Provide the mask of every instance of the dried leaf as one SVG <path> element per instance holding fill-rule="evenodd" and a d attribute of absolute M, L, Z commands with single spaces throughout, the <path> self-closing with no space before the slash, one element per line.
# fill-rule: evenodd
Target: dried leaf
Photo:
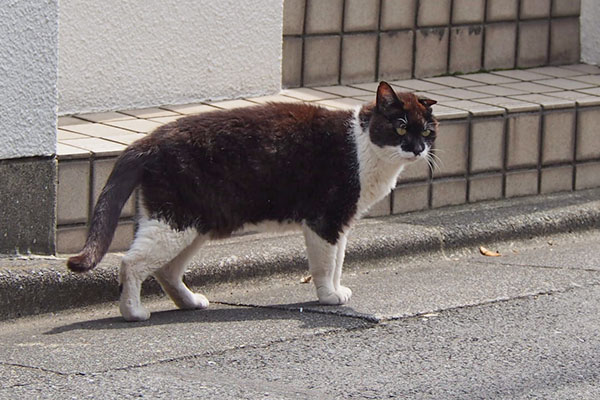
<path fill-rule="evenodd" d="M 313 276 L 310 275 L 306 276 L 300 279 L 300 283 L 304 284 L 307 283 L 311 282 L 312 278 L 312 277 Z"/>
<path fill-rule="evenodd" d="M 497 251 L 493 251 L 486 248 L 482 246 L 480 246 L 479 249 L 481 254 L 485 256 L 493 257 L 497 257 L 502 256 Z"/>

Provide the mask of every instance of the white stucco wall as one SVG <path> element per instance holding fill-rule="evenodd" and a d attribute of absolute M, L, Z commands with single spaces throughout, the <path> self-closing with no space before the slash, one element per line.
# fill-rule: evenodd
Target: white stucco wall
<path fill-rule="evenodd" d="M 594 64 L 600 64 L 600 0 L 582 0 L 581 5 L 581 15 L 580 19 L 581 27 L 581 57 L 583 62 Z"/>
<path fill-rule="evenodd" d="M 0 159 L 51 155 L 56 153 L 56 122 L 57 88 L 58 0 L 5 0 L 0 8 L 0 103 L 2 111 L 0 113 Z"/>
<path fill-rule="evenodd" d="M 206 99 L 232 98 L 276 92 L 281 87 L 282 0 L 255 0 L 251 1 L 225 0 L 108 0 L 99 1 L 79 0 L 60 0 L 59 63 L 59 114 L 152 106 L 162 104 L 177 104 Z"/>

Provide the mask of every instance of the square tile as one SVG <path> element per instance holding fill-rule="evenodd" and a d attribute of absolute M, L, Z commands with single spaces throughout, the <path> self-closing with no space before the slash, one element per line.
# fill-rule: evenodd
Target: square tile
<path fill-rule="evenodd" d="M 560 98 L 542 94 L 536 94 L 520 95 L 514 96 L 510 96 L 518 100 L 539 104 L 545 109 L 575 108 L 575 102 L 571 100 L 565 99 Z"/>
<path fill-rule="evenodd" d="M 379 14 L 379 0 L 345 0 L 344 22 L 343 26 L 345 32 L 364 31 L 374 31 L 378 28 Z"/>
<path fill-rule="evenodd" d="M 478 175 L 469 178 L 469 202 L 474 202 L 499 199 L 502 199 L 503 179 L 502 174 L 486 174 L 484 175 Z"/>
<path fill-rule="evenodd" d="M 501 68 L 513 68 L 515 65 L 515 55 L 517 28 L 516 23 L 497 23 L 493 24 L 487 24 L 485 28 L 484 57 L 484 69 L 489 70 Z"/>
<path fill-rule="evenodd" d="M 450 76 L 444 76 L 440 77 L 426 78 L 423 80 L 433 83 L 445 86 L 456 88 L 466 88 L 474 86 L 479 86 L 478 84 L 470 80 L 464 79 L 460 77 Z M 429 91 L 434 89 L 419 89 L 422 90 L 427 90 Z"/>
<path fill-rule="evenodd" d="M 469 113 L 466 111 L 437 104 L 432 107 L 434 116 L 440 121 L 445 120 L 463 119 L 469 117 Z"/>
<path fill-rule="evenodd" d="M 517 19 L 518 11 L 518 0 L 487 0 L 487 6 L 486 15 L 487 21 L 508 21 Z"/>
<path fill-rule="evenodd" d="M 90 162 L 86 160 L 84 161 L 62 161 L 58 163 L 57 207 L 57 224 L 65 224 L 86 222 L 88 218 L 89 201 L 90 167 Z"/>
<path fill-rule="evenodd" d="M 413 28 L 415 23 L 416 4 L 416 0 L 382 0 L 381 21 L 381 30 L 392 30 Z"/>
<path fill-rule="evenodd" d="M 430 169 L 428 164 L 425 160 L 420 160 L 413 163 L 407 165 L 399 176 L 398 181 L 400 183 L 412 182 L 417 181 L 425 181 L 429 179 Z"/>
<path fill-rule="evenodd" d="M 135 232 L 135 223 L 131 221 L 119 221 L 119 222 L 109 249 L 110 252 L 116 252 L 125 251 L 129 249 L 134 238 Z"/>
<path fill-rule="evenodd" d="M 210 105 L 219 109 L 228 110 L 239 108 L 254 106 L 257 105 L 253 103 L 243 99 L 236 99 L 234 100 L 230 100 L 215 102 L 211 102 Z"/>
<path fill-rule="evenodd" d="M 471 124 L 471 153 L 470 172 L 474 173 L 479 172 L 488 171 L 501 170 L 503 166 L 504 154 L 504 129 L 505 119 L 474 119 Z"/>
<path fill-rule="evenodd" d="M 456 175 L 464 175 L 467 170 L 468 144 L 468 122 L 460 122 L 458 123 L 441 123 L 438 129 L 438 135 L 434 147 L 438 158 L 440 169 L 433 172 L 434 177 L 438 177 Z"/>
<path fill-rule="evenodd" d="M 200 103 L 189 103 L 191 104 L 173 105 L 169 105 L 161 106 L 161 108 L 176 112 L 176 113 L 186 115 L 196 114 L 204 112 L 214 111 L 218 110 L 216 108 L 206 104 Z"/>
<path fill-rule="evenodd" d="M 64 130 L 59 128 L 58 130 L 57 128 L 57 138 L 58 142 L 72 139 L 81 139 L 89 137 L 85 135 Z"/>
<path fill-rule="evenodd" d="M 376 68 L 377 44 L 377 34 L 360 34 L 358 35 L 344 35 L 342 42 L 342 55 L 341 78 L 341 83 L 363 82 L 367 81 L 372 83 L 376 78 L 375 72 Z"/>
<path fill-rule="evenodd" d="M 115 156 L 120 154 L 126 147 L 125 145 L 110 141 L 101 139 L 102 138 L 91 137 L 93 138 L 82 139 L 78 139 L 70 140 L 69 143 L 70 146 L 77 147 L 91 152 L 92 154 L 104 156 Z"/>
<path fill-rule="evenodd" d="M 590 163 L 580 163 L 576 165 L 576 178 L 575 189 L 580 190 L 598 187 L 600 187 L 600 162 L 592 162 Z"/>
<path fill-rule="evenodd" d="M 145 134 L 137 133 L 133 133 L 130 135 L 123 135 L 111 137 L 105 137 L 102 139 L 122 144 L 127 145 L 127 146 L 140 139 L 146 136 Z M 174 118 L 172 117 L 163 117 L 166 118 Z"/>
<path fill-rule="evenodd" d="M 354 83 L 350 85 L 352 87 L 371 92 L 375 93 L 377 90 L 379 83 L 380 82 L 370 82 L 368 83 Z"/>
<path fill-rule="evenodd" d="M 309 37 L 305 38 L 305 50 L 303 62 L 304 64 L 304 85 L 326 85 L 338 83 L 340 70 L 339 69 L 340 46 L 341 44 L 339 36 L 325 36 L 321 37 Z"/>
<path fill-rule="evenodd" d="M 68 131 L 82 134 L 91 137 L 115 136 L 120 135 L 126 135 L 131 134 L 131 131 L 98 123 L 84 123 L 86 124 L 65 126 L 61 129 Z"/>
<path fill-rule="evenodd" d="M 74 254 L 79 252 L 84 246 L 87 235 L 88 226 L 82 225 L 83 226 L 69 227 L 58 227 L 57 231 L 56 240 L 57 253 L 62 254 Z"/>
<path fill-rule="evenodd" d="M 505 195 L 508 198 L 525 196 L 530 195 L 534 195 L 538 193 L 538 174 L 537 170 L 528 170 L 524 171 L 519 171 L 509 172 L 506 174 Z"/>
<path fill-rule="evenodd" d="M 491 73 L 502 76 L 523 81 L 532 81 L 544 79 L 548 79 L 548 75 L 545 75 L 533 72 L 529 70 L 509 70 L 505 71 L 495 71 Z"/>
<path fill-rule="evenodd" d="M 493 97 L 473 100 L 476 102 L 487 104 L 503 108 L 509 113 L 516 113 L 534 111 L 538 111 L 541 109 L 540 105 L 534 103 L 530 103 L 510 98 L 503 97 L 497 96 L 498 97 Z"/>
<path fill-rule="evenodd" d="M 543 120 L 543 138 L 542 161 L 543 164 L 562 162 L 569 162 L 573 161 L 574 149 L 575 121 L 575 110 L 563 112 L 553 112 L 545 114 Z"/>
<path fill-rule="evenodd" d="M 337 109 L 352 110 L 356 107 L 364 104 L 366 102 L 364 101 L 352 98 L 340 98 L 338 99 L 321 100 L 314 103 L 325 107 Z"/>
<path fill-rule="evenodd" d="M 153 108 L 136 109 L 130 110 L 121 111 L 119 112 L 133 117 L 140 118 L 146 118 L 161 117 L 174 116 L 178 114 L 175 112 L 160 108 L 153 107 Z M 114 122 L 112 121 L 103 121 L 106 122 Z"/>
<path fill-rule="evenodd" d="M 521 0 L 520 15 L 521 19 L 527 19 L 544 18 L 549 16 L 550 12 L 551 0 Z"/>
<path fill-rule="evenodd" d="M 481 69 L 483 37 L 483 30 L 482 26 L 464 27 L 452 28 L 451 32 L 452 36 L 450 43 L 450 51 L 449 72 L 452 73 L 458 72 L 462 73 L 476 71 Z"/>
<path fill-rule="evenodd" d="M 525 71 L 537 74 L 546 75 L 550 77 L 561 78 L 573 78 L 584 75 L 583 73 L 570 69 L 560 66 L 541 66 L 543 67 L 531 68 Z M 534 79 L 539 81 L 539 78 Z M 547 77 L 543 79 L 548 79 Z"/>
<path fill-rule="evenodd" d="M 294 37 L 283 37 L 282 54 L 282 87 L 298 87 L 302 85 L 302 60 L 303 39 Z"/>
<path fill-rule="evenodd" d="M 149 133 L 153 131 L 157 128 L 161 126 L 159 123 L 143 119 L 132 119 L 134 120 L 114 121 L 110 122 L 106 122 L 107 125 L 113 126 L 129 130 L 134 132 L 141 133 Z M 173 116 L 180 116 L 177 114 L 172 112 Z"/>
<path fill-rule="evenodd" d="M 426 183 L 422 184 L 405 184 L 397 186 L 393 193 L 392 214 L 399 214 L 408 212 L 424 210 L 429 207 L 429 184 Z"/>
<path fill-rule="evenodd" d="M 490 105 L 483 103 L 476 102 L 477 98 L 472 100 L 460 100 L 445 102 L 442 105 L 448 106 L 454 108 L 461 109 L 467 111 L 474 116 L 488 116 L 501 115 L 505 112 L 502 108 Z"/>
<path fill-rule="evenodd" d="M 474 87 L 469 88 L 469 90 L 481 93 L 488 95 L 500 96 L 509 96 L 514 95 L 527 94 L 527 92 L 515 89 L 494 85 L 487 85 Z M 490 96 L 483 96 L 488 97 Z"/>
<path fill-rule="evenodd" d="M 92 122 L 99 122 L 97 123 L 106 122 L 117 121 L 134 119 L 134 116 L 124 114 L 124 113 L 114 111 L 112 112 L 90 113 L 80 114 L 76 117 L 84 120 Z"/>
<path fill-rule="evenodd" d="M 551 24 L 550 37 L 551 48 L 550 49 L 550 64 L 565 64 L 578 62 L 580 58 L 580 24 L 578 18 L 569 18 L 565 19 L 553 20 Z"/>
<path fill-rule="evenodd" d="M 303 32 L 304 21 L 305 7 L 306 0 L 284 0 L 283 9 L 283 35 L 301 35 Z"/>
<path fill-rule="evenodd" d="M 443 96 L 450 97 L 456 99 L 460 99 L 464 100 L 488 97 L 486 94 L 468 90 L 467 89 L 453 88 L 444 89 L 429 91 L 429 93 L 436 94 Z"/>
<path fill-rule="evenodd" d="M 68 145 L 69 144 L 59 142 L 57 145 L 57 157 L 59 161 L 65 160 L 78 159 L 84 159 L 82 158 L 88 159 L 91 155 L 90 151 Z"/>
<path fill-rule="evenodd" d="M 540 193 L 543 194 L 570 191 L 572 190 L 573 171 L 573 167 L 569 165 L 569 166 L 554 167 L 548 168 L 543 168 L 541 172 Z"/>
<path fill-rule="evenodd" d="M 61 127 L 69 125 L 78 125 L 86 123 L 86 120 L 81 119 L 73 116 L 61 116 L 63 117 L 58 117 L 57 127 Z"/>
<path fill-rule="evenodd" d="M 94 206 L 95 206 L 99 196 L 109 176 L 112 171 L 116 161 L 116 158 L 111 158 L 109 159 L 94 160 L 93 164 L 92 197 Z M 121 212 L 120 217 L 127 217 L 135 215 L 135 202 L 134 197 L 136 196 L 132 194 L 125 204 Z"/>
<path fill-rule="evenodd" d="M 420 0 L 418 4 L 417 26 L 421 27 L 428 26 L 440 26 L 447 25 L 450 20 L 450 10 L 451 0 Z"/>
<path fill-rule="evenodd" d="M 543 93 L 557 91 L 559 90 L 557 88 L 540 84 L 536 82 L 520 82 L 516 83 L 504 84 L 500 85 L 500 87 L 508 88 L 517 90 L 522 92 L 531 93 Z"/>
<path fill-rule="evenodd" d="M 412 92 L 419 97 L 426 98 L 434 100 L 436 100 L 439 104 L 443 102 L 448 102 L 457 100 L 456 98 L 448 97 L 437 93 L 427 92 Z"/>
<path fill-rule="evenodd" d="M 389 82 L 394 86 L 409 89 L 415 91 L 428 91 L 440 89 L 444 89 L 448 88 L 448 86 L 417 79 L 411 79 L 407 80 L 401 80 Z"/>
<path fill-rule="evenodd" d="M 600 158 L 600 143 L 598 131 L 598 127 L 600 126 L 600 109 L 580 109 L 578 113 L 577 131 L 577 160 L 586 160 L 596 158 Z"/>
<path fill-rule="evenodd" d="M 336 86 L 328 86 L 316 87 L 312 88 L 312 89 L 321 91 L 330 94 L 343 97 L 370 96 L 373 97 L 373 93 L 368 91 L 348 86 L 334 85 Z"/>
<path fill-rule="evenodd" d="M 435 208 L 446 206 L 464 204 L 467 200 L 466 195 L 467 183 L 466 179 L 454 179 L 434 181 L 432 184 L 432 200 L 431 198 L 432 207 Z"/>
<path fill-rule="evenodd" d="M 513 83 L 518 82 L 518 80 L 489 73 L 472 73 L 470 74 L 466 74 L 461 76 L 462 79 L 466 79 L 471 80 L 477 82 L 481 84 L 491 85 L 495 85 L 507 83 Z"/>
<path fill-rule="evenodd" d="M 484 21 L 485 4 L 485 0 L 453 0 L 452 24 L 476 23 L 480 23 Z"/>
<path fill-rule="evenodd" d="M 433 28 L 431 29 L 421 29 L 416 32 L 416 48 L 414 77 L 433 76 L 446 73 L 447 69 L 448 39 L 448 28 Z"/>
<path fill-rule="evenodd" d="M 536 81 L 536 83 L 558 88 L 568 90 L 574 90 L 586 88 L 593 86 L 592 84 L 578 81 L 572 79 L 560 78 L 554 78 L 552 79 L 548 79 Z"/>
<path fill-rule="evenodd" d="M 521 22 L 519 28 L 517 67 L 531 67 L 546 64 L 548 59 L 549 22 L 545 21 L 533 21 L 529 22 Z"/>
<path fill-rule="evenodd" d="M 600 74 L 600 67 L 598 67 L 594 65 L 585 64 L 581 64 L 577 63 L 577 64 L 566 65 L 562 65 L 561 68 L 571 70 L 579 73 L 583 75 L 584 74 Z"/>
<path fill-rule="evenodd" d="M 310 34 L 333 33 L 341 32 L 342 24 L 343 4 L 343 0 L 306 0 L 306 18 L 305 25 L 306 33 Z"/>
<path fill-rule="evenodd" d="M 562 91 L 560 92 L 556 92 L 548 93 L 548 96 L 557 97 L 561 98 L 575 101 L 577 105 L 583 107 L 600 105 L 600 96 L 595 96 L 584 93 L 582 93 L 575 91 Z"/>
<path fill-rule="evenodd" d="M 340 96 L 322 91 L 309 88 L 299 88 L 295 89 L 289 89 L 281 91 L 281 95 L 308 102 L 313 101 L 323 100 L 330 99 L 339 98 Z"/>
<path fill-rule="evenodd" d="M 391 198 L 389 194 L 387 196 L 374 205 L 368 210 L 367 217 L 376 217 L 387 216 L 391 214 Z"/>
<path fill-rule="evenodd" d="M 162 125 L 167 124 L 175 121 L 179 119 L 185 117 L 182 115 L 177 115 L 179 116 L 167 117 L 162 117 L 152 118 L 148 120 L 154 122 L 161 124 L 159 125 Z"/>
<path fill-rule="evenodd" d="M 559 17 L 570 16 L 580 16 L 581 2 L 580 0 L 552 0 L 552 16 L 554 17 L 561 16 Z"/>
<path fill-rule="evenodd" d="M 535 167 L 538 163 L 538 157 L 540 134 L 540 115 L 536 114 L 524 114 L 508 118 L 508 125 L 507 166 L 510 168 Z"/>
<path fill-rule="evenodd" d="M 412 75 L 413 53 L 413 47 L 414 35 L 413 31 L 405 31 L 401 32 L 381 33 L 379 43 L 379 64 L 378 79 L 395 79 L 410 78 Z"/>

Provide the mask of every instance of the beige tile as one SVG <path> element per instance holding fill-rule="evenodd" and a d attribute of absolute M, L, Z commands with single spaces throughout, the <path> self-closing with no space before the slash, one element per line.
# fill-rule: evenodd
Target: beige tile
<path fill-rule="evenodd" d="M 450 20 L 450 7 L 451 3 L 450 0 L 420 0 L 418 3 L 418 8 L 417 23 L 419 27 L 430 26 L 438 26 L 447 25 Z"/>
<path fill-rule="evenodd" d="M 366 102 L 351 98 L 340 98 L 338 99 L 322 100 L 315 103 L 320 105 L 332 108 L 348 110 L 349 109 L 353 109 L 357 106 L 364 104 Z"/>
<path fill-rule="evenodd" d="M 259 104 L 263 104 L 271 102 L 286 103 L 295 103 L 302 102 L 298 99 L 292 98 L 287 96 L 281 95 L 276 95 L 265 96 L 250 98 L 246 99 L 246 100 Z"/>
<path fill-rule="evenodd" d="M 435 208 L 446 206 L 463 204 L 466 203 L 466 190 L 467 184 L 466 179 L 451 179 L 449 180 L 434 181 L 432 184 L 432 207 Z"/>
<path fill-rule="evenodd" d="M 381 30 L 388 30 L 405 29 L 414 27 L 415 22 L 416 4 L 416 0 L 382 0 L 381 23 Z"/>
<path fill-rule="evenodd" d="M 503 178 L 502 174 L 486 174 L 484 175 L 475 176 L 469 178 L 469 202 L 474 202 L 490 200 L 494 200 L 502 198 L 502 194 Z"/>
<path fill-rule="evenodd" d="M 306 0 L 284 0 L 283 15 L 283 35 L 301 35 L 303 32 L 304 20 L 305 6 Z"/>
<path fill-rule="evenodd" d="M 418 78 L 428 76 L 433 76 L 446 73 L 447 69 L 448 39 L 448 28 L 432 28 L 430 29 L 421 29 L 416 32 L 416 52 L 415 59 L 414 76 Z"/>
<path fill-rule="evenodd" d="M 558 88 L 568 90 L 574 90 L 588 88 L 593 86 L 593 84 L 578 81 L 570 79 L 560 78 L 552 78 L 554 79 L 549 79 L 536 81 L 536 83 Z"/>
<path fill-rule="evenodd" d="M 530 195 L 534 195 L 538 193 L 538 174 L 537 170 L 528 170 L 526 171 L 520 171 L 508 172 L 506 175 L 506 186 L 505 190 L 507 198 L 517 197 Z"/>
<path fill-rule="evenodd" d="M 580 75 L 582 76 L 577 76 L 571 77 L 568 79 L 575 80 L 581 82 L 588 83 L 595 86 L 600 86 L 600 75 Z"/>
<path fill-rule="evenodd" d="M 402 183 L 418 181 L 424 181 L 428 179 L 430 172 L 430 168 L 428 164 L 425 160 L 420 160 L 413 163 L 407 165 L 402 172 L 399 177 L 398 182 Z"/>
<path fill-rule="evenodd" d="M 283 37 L 282 58 L 282 87 L 298 87 L 302 85 L 302 59 L 303 39 L 294 37 Z"/>
<path fill-rule="evenodd" d="M 575 91 L 561 91 L 559 92 L 554 92 L 546 94 L 549 96 L 572 100 L 576 102 L 578 106 L 583 106 L 581 107 L 589 106 L 593 106 L 600 105 L 600 96 L 595 96 Z"/>
<path fill-rule="evenodd" d="M 375 80 L 377 48 L 377 34 L 359 34 L 357 35 L 344 35 L 342 43 L 342 55 L 341 78 L 341 83 L 366 82 L 371 82 Z"/>
<path fill-rule="evenodd" d="M 311 88 L 317 90 L 338 96 L 345 97 L 352 97 L 368 95 L 369 96 L 373 96 L 372 92 L 352 87 L 348 86 L 334 85 L 336 86 L 324 86 Z"/>
<path fill-rule="evenodd" d="M 489 116 L 500 115 L 504 113 L 504 109 L 502 108 L 487 104 L 473 101 L 465 100 L 455 100 L 457 101 L 444 102 L 443 105 L 467 111 L 474 116 Z"/>
<path fill-rule="evenodd" d="M 504 119 L 473 119 L 471 127 L 471 155 L 470 172 L 481 172 L 486 171 L 501 170 L 503 165 L 504 141 Z"/>
<path fill-rule="evenodd" d="M 363 96 L 357 96 L 353 97 L 353 98 L 361 101 L 366 103 L 370 102 L 375 101 L 375 95 L 373 94 L 369 95 Z"/>
<path fill-rule="evenodd" d="M 162 106 L 160 107 L 181 114 L 187 115 L 213 111 L 218 110 L 214 107 L 201 103 L 193 103 L 189 104 L 175 105 L 170 105 Z"/>
<path fill-rule="evenodd" d="M 437 104 L 432 107 L 434 116 L 440 121 L 445 120 L 449 120 L 462 119 L 466 118 L 470 115 L 467 111 L 453 108 Z"/>
<path fill-rule="evenodd" d="M 584 74 L 600 74 L 600 67 L 594 65 L 584 64 L 572 64 L 570 65 L 565 65 L 561 66 L 561 68 L 566 69 L 568 69 L 579 73 L 583 75 Z"/>
<path fill-rule="evenodd" d="M 466 89 L 454 88 L 447 88 L 449 89 L 444 89 L 429 91 L 429 93 L 438 94 L 444 96 L 451 97 L 455 99 L 459 99 L 466 100 L 480 98 L 489 97 L 488 95 Z"/>
<path fill-rule="evenodd" d="M 82 134 L 88 136 L 96 137 L 111 136 L 126 135 L 131 134 L 131 131 L 98 123 L 86 123 L 79 125 L 72 125 L 66 126 L 62 129 L 69 131 Z"/>
<path fill-rule="evenodd" d="M 368 212 L 367 217 L 377 217 L 386 216 L 391 214 L 391 199 L 389 195 L 371 207 Z"/>
<path fill-rule="evenodd" d="M 390 82 L 393 86 L 397 87 L 404 88 L 416 91 L 428 91 L 440 89 L 445 89 L 449 87 L 449 85 L 443 85 L 436 83 L 429 82 L 424 80 L 414 79 L 410 79 L 408 80 L 399 80 Z"/>
<path fill-rule="evenodd" d="M 516 113 L 533 111 L 537 111 L 541 108 L 538 104 L 521 101 L 515 99 L 497 96 L 495 97 L 473 100 L 477 102 L 497 106 L 505 109 L 509 113 Z"/>
<path fill-rule="evenodd" d="M 77 227 L 58 227 L 56 237 L 57 254 L 74 254 L 79 252 L 84 246 L 87 234 L 87 226 L 79 226 Z"/>
<path fill-rule="evenodd" d="M 126 145 L 129 145 L 138 140 L 146 136 L 145 134 L 132 133 L 131 135 L 123 135 L 111 137 L 105 137 L 102 139 Z"/>
<path fill-rule="evenodd" d="M 513 89 L 523 92 L 530 93 L 542 93 L 558 91 L 557 88 L 540 84 L 536 82 L 519 82 L 517 83 L 503 84 L 499 86 L 502 87 Z"/>
<path fill-rule="evenodd" d="M 520 95 L 511 97 L 522 101 L 534 103 L 541 105 L 545 109 L 573 108 L 575 107 L 575 102 L 571 100 L 554 97 L 542 94 L 536 94 Z"/>
<path fill-rule="evenodd" d="M 543 67 L 531 68 L 526 71 L 538 74 L 545 75 L 552 77 L 559 78 L 567 78 L 584 75 L 582 73 L 566 68 L 555 66 L 541 66 Z M 540 80 L 537 77 L 536 80 Z"/>
<path fill-rule="evenodd" d="M 549 24 L 547 21 L 542 21 L 538 20 L 529 22 L 521 22 L 519 27 L 518 50 L 517 67 L 531 67 L 546 64 L 548 56 Z"/>
<path fill-rule="evenodd" d="M 221 109 L 227 110 L 244 107 L 254 106 L 257 104 L 242 99 L 239 99 L 235 100 L 230 100 L 215 102 L 211 102 L 210 104 L 215 107 Z"/>
<path fill-rule="evenodd" d="M 167 117 L 163 117 L 151 118 L 147 120 L 158 123 L 161 125 L 167 124 L 175 121 L 179 119 L 184 117 L 183 115 L 179 115 L 177 116 Z"/>
<path fill-rule="evenodd" d="M 484 21 L 485 4 L 485 0 L 454 0 L 453 3 L 452 21 L 454 24 L 475 23 L 480 23 Z"/>
<path fill-rule="evenodd" d="M 446 86 L 456 88 L 466 88 L 474 86 L 480 86 L 476 82 L 458 77 L 450 76 L 444 76 L 440 77 L 428 78 L 423 79 L 428 82 Z M 431 89 L 423 89 L 429 91 L 433 89 Z"/>
<path fill-rule="evenodd" d="M 483 30 L 482 26 L 464 27 L 452 28 L 451 32 L 452 36 L 450 43 L 450 51 L 449 72 L 454 73 L 458 72 L 463 73 L 477 71 L 481 69 L 481 65 L 483 38 Z"/>
<path fill-rule="evenodd" d="M 80 139 L 90 137 L 85 135 L 84 135 L 64 130 L 59 128 L 57 131 L 57 140 L 60 141 L 68 140 L 73 139 Z"/>
<path fill-rule="evenodd" d="M 76 159 L 88 158 L 91 156 L 91 152 L 80 148 L 71 146 L 67 144 L 59 142 L 57 145 L 57 157 L 59 161 L 65 160 Z"/>
<path fill-rule="evenodd" d="M 342 14 L 343 0 L 307 0 L 306 7 L 307 7 L 306 16 L 307 19 L 305 25 L 306 33 L 310 34 L 331 33 L 341 32 L 342 24 Z"/>
<path fill-rule="evenodd" d="M 424 210 L 428 208 L 429 203 L 428 199 L 429 193 L 429 186 L 426 182 L 425 184 L 406 184 L 400 185 L 395 189 L 393 193 L 392 214 L 399 214 L 408 212 Z"/>
<path fill-rule="evenodd" d="M 596 109 L 582 109 L 578 111 L 577 134 L 577 160 L 585 160 L 600 157 L 600 141 L 598 138 L 598 128 L 600 125 L 600 110 Z"/>
<path fill-rule="evenodd" d="M 543 79 L 547 79 L 548 75 L 538 74 L 540 73 L 531 72 L 531 70 L 509 70 L 505 71 L 496 71 L 492 72 L 493 74 L 511 78 L 523 81 L 533 81 Z"/>
<path fill-rule="evenodd" d="M 134 119 L 136 117 L 129 115 L 120 112 L 112 111 L 111 112 L 89 113 L 84 114 L 80 114 L 76 117 L 83 119 L 87 121 L 99 123 L 102 122 L 106 122 L 126 120 Z"/>
<path fill-rule="evenodd" d="M 281 91 L 281 95 L 293 98 L 304 101 L 313 101 L 330 99 L 339 98 L 340 96 L 309 88 L 298 88 L 296 89 L 289 89 Z"/>
<path fill-rule="evenodd" d="M 517 27 L 516 23 L 495 23 L 493 24 L 487 24 L 485 28 L 484 57 L 483 67 L 487 70 L 502 68 L 513 68 L 515 65 L 515 53 L 517 33 Z"/>
<path fill-rule="evenodd" d="M 487 21 L 501 21 L 516 20 L 518 12 L 518 0 L 487 0 L 487 6 L 486 15 Z"/>
<path fill-rule="evenodd" d="M 578 18 L 570 18 L 566 19 L 552 20 L 550 35 L 551 35 L 550 62 L 552 64 L 565 64 L 578 62 L 580 58 L 580 26 Z"/>
<path fill-rule="evenodd" d="M 354 83 L 350 85 L 349 86 L 371 92 L 376 92 L 379 84 L 378 82 L 372 82 L 368 83 Z"/>
<path fill-rule="evenodd" d="M 545 164 L 560 162 L 569 162 L 573 161 L 574 149 L 575 119 L 575 110 L 570 111 L 546 113 L 544 117 L 543 128 L 543 138 L 542 163 Z"/>
<path fill-rule="evenodd" d="M 126 147 L 125 145 L 110 141 L 104 140 L 100 138 L 92 137 L 94 138 L 82 139 L 76 139 L 69 141 L 69 145 L 80 148 L 84 150 L 88 150 L 94 154 L 105 156 L 110 156 L 119 155 Z"/>
<path fill-rule="evenodd" d="M 326 36 L 318 37 L 306 37 L 304 47 L 304 85 L 326 85 L 338 83 L 339 76 L 340 36 Z"/>
<path fill-rule="evenodd" d="M 580 16 L 581 0 L 552 0 L 552 16 L 562 16 L 560 17 L 569 16 Z"/>
<path fill-rule="evenodd" d="M 572 166 L 562 166 L 560 167 L 543 168 L 541 171 L 540 193 L 543 194 L 570 191 L 572 190 L 573 168 Z"/>
<path fill-rule="evenodd" d="M 61 127 L 71 125 L 78 125 L 86 123 L 87 122 L 83 120 L 76 117 L 70 116 L 61 116 L 63 117 L 58 117 L 58 121 L 57 123 L 58 127 Z"/>
<path fill-rule="evenodd" d="M 412 75 L 413 53 L 413 47 L 414 35 L 413 31 L 405 31 L 401 32 L 381 33 L 379 43 L 379 74 L 378 79 L 393 79 L 410 78 Z"/>
<path fill-rule="evenodd" d="M 344 23 L 344 32 L 367 31 L 374 31 L 378 28 L 379 14 L 379 0 L 345 0 Z"/>
<path fill-rule="evenodd" d="M 466 74 L 461 76 L 461 78 L 471 80 L 483 84 L 489 85 L 493 85 L 509 83 L 514 83 L 518 82 L 518 80 L 502 76 L 497 75 L 490 73 L 472 73 L 470 74 Z"/>
<path fill-rule="evenodd" d="M 600 187 L 600 162 L 594 162 L 590 163 L 580 163 L 576 165 L 576 181 L 575 186 L 576 190 L 588 189 L 591 188 Z"/>
<path fill-rule="evenodd" d="M 110 122 L 106 122 L 107 125 L 114 126 L 120 128 L 129 130 L 134 132 L 143 133 L 148 133 L 153 131 L 157 128 L 161 126 L 159 123 L 143 119 L 131 119 L 133 120 L 116 121 Z M 179 116 L 178 114 L 173 113 L 171 114 Z M 115 136 L 114 134 L 110 136 Z"/>
<path fill-rule="evenodd" d="M 467 167 L 468 141 L 467 143 L 468 131 L 468 123 L 465 121 L 457 123 L 441 123 L 439 127 L 435 145 L 436 153 L 439 158 L 440 170 L 434 171 L 434 177 L 448 176 L 453 175 L 461 175 L 466 173 Z"/>
<path fill-rule="evenodd" d="M 127 115 L 138 118 L 144 118 L 165 117 L 178 115 L 175 112 L 160 108 L 145 108 L 143 109 L 135 109 L 131 110 L 121 111 L 119 112 Z"/>
<path fill-rule="evenodd" d="M 539 114 L 524 114 L 508 118 L 508 125 L 507 168 L 536 167 L 538 163 L 539 133 L 540 125 L 540 118 Z"/>
<path fill-rule="evenodd" d="M 86 161 L 62 161 L 58 163 L 57 207 L 57 222 L 59 225 L 73 223 L 86 222 L 88 217 L 89 201 L 90 163 L 87 159 Z"/>
<path fill-rule="evenodd" d="M 417 96 L 435 100 L 439 103 L 453 101 L 457 100 L 456 98 L 448 97 L 440 94 L 429 92 L 412 92 Z"/>
<path fill-rule="evenodd" d="M 92 194 L 93 204 L 95 205 L 102 190 L 115 164 L 116 158 L 96 160 L 93 163 L 93 179 Z M 119 216 L 123 217 L 135 216 L 135 204 L 134 195 L 132 195 L 125 204 Z"/>
<path fill-rule="evenodd" d="M 128 250 L 134 238 L 135 230 L 135 226 L 134 222 L 130 221 L 119 221 L 116 231 L 110 246 L 109 247 L 109 251 L 113 252 L 124 251 Z"/>
<path fill-rule="evenodd" d="M 521 0 L 520 17 L 523 19 L 527 19 L 542 18 L 550 16 L 550 10 L 551 0 Z"/>
<path fill-rule="evenodd" d="M 527 92 L 501 86 L 493 85 L 487 85 L 483 86 L 472 87 L 468 90 L 473 91 L 488 94 L 486 95 L 504 96 L 518 95 L 523 94 L 527 94 Z M 490 96 L 483 96 L 488 97 Z"/>

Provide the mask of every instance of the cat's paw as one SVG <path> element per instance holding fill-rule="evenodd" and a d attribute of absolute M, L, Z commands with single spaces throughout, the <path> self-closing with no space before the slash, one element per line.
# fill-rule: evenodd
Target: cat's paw
<path fill-rule="evenodd" d="M 144 307 L 140 305 L 134 306 L 128 302 L 122 302 L 120 305 L 120 310 L 122 315 L 125 320 L 129 322 L 144 321 L 150 319 L 150 312 Z"/>
<path fill-rule="evenodd" d="M 350 299 L 352 295 L 352 291 L 348 287 L 341 286 L 336 290 L 325 287 L 321 287 L 317 289 L 317 294 L 320 304 L 331 305 L 342 305 L 347 303 Z"/>
<path fill-rule="evenodd" d="M 191 293 L 187 296 L 180 302 L 176 302 L 177 306 L 182 309 L 204 309 L 208 307 L 210 303 L 206 297 L 201 294 L 197 293 Z"/>

